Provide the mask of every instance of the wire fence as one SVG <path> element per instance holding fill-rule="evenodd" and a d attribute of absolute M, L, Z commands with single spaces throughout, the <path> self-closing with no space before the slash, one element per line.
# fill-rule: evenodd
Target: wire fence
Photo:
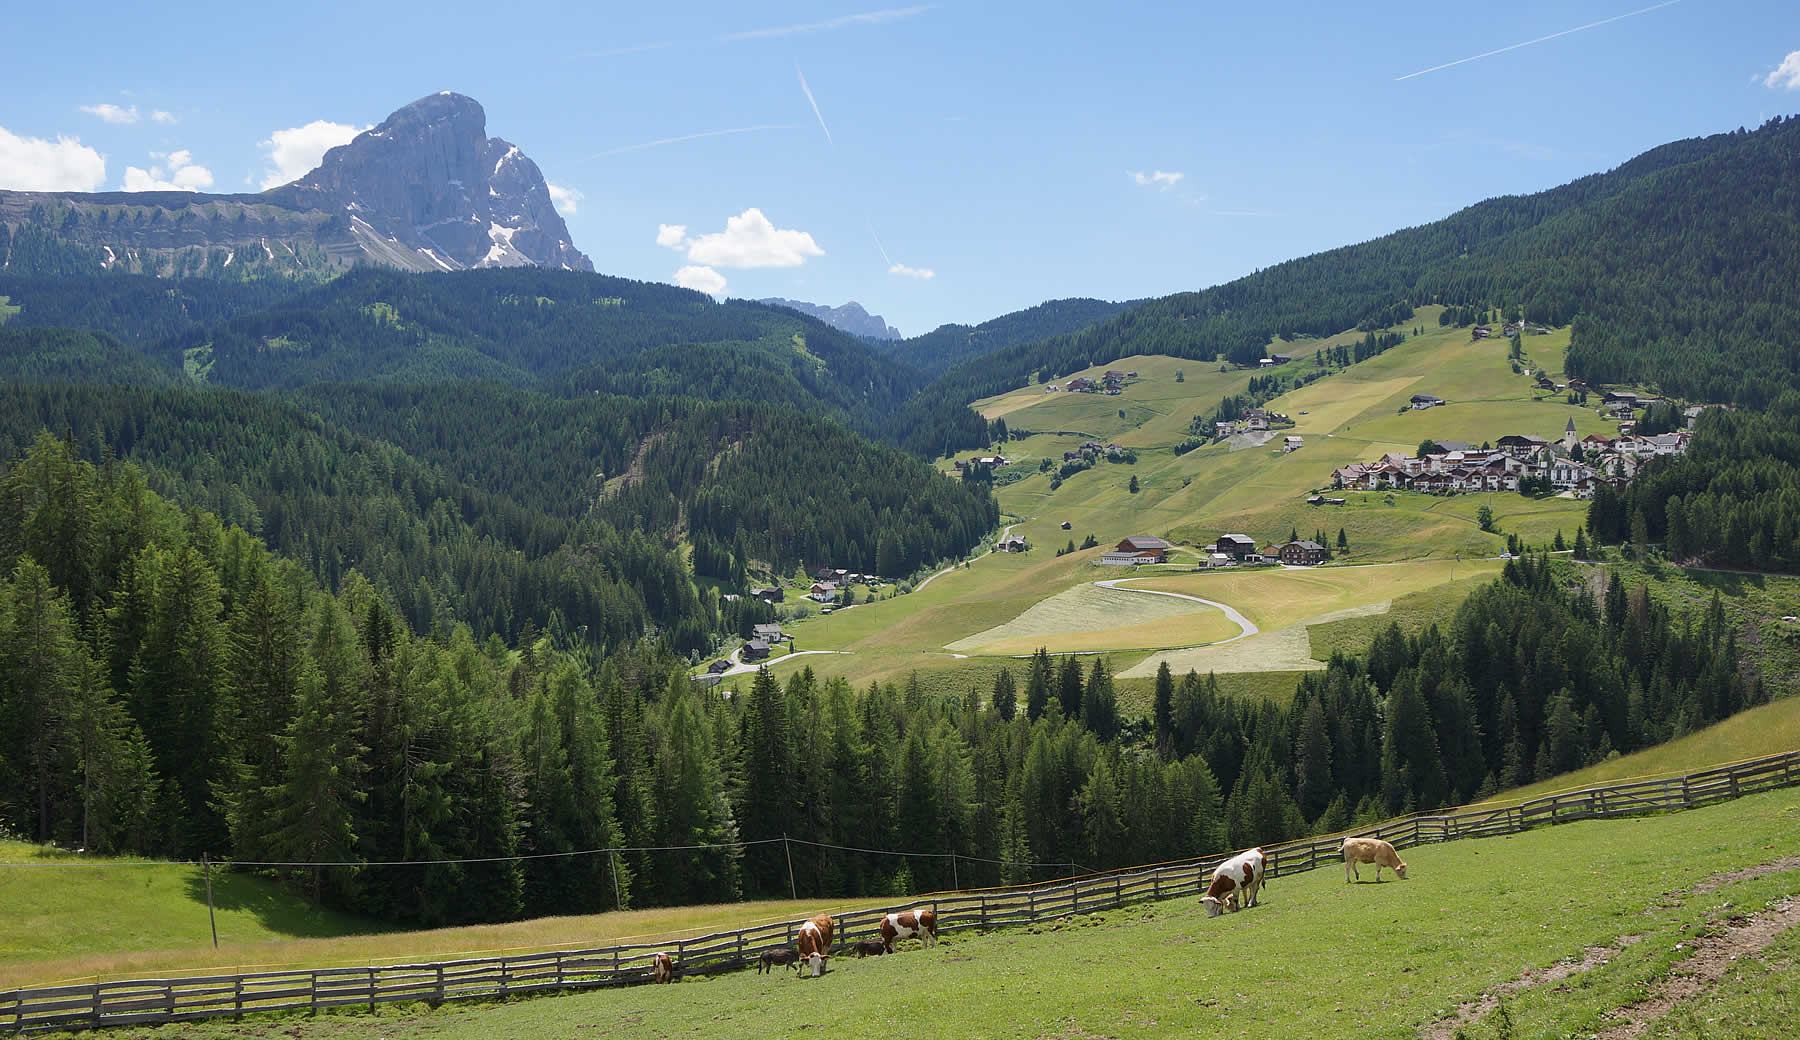
<path fill-rule="evenodd" d="M 649 983 L 655 954 L 669 953 L 681 974 L 701 975 L 738 970 L 755 963 L 762 951 L 792 947 L 799 922 L 783 922 L 671 941 L 396 965 L 273 971 L 173 979 L 146 979 L 22 989 L 0 993 L 0 1029 L 29 1032 L 175 1022 L 265 1012 L 367 1007 L 394 1002 L 441 1002 Z M 1268 878 L 1289 875 L 1342 863 L 1340 845 L 1344 836 L 1378 837 L 1400 847 L 1517 833 L 1542 825 L 1679 810 L 1800 784 L 1800 750 L 1670 778 L 1632 782 L 1567 792 L 1503 807 L 1477 807 L 1452 813 L 1417 814 L 1340 834 L 1265 847 Z M 1048 921 L 1138 903 L 1204 893 L 1212 872 L 1229 853 L 1147 867 L 1131 868 L 1040 885 L 929 895 L 891 906 L 838 913 L 834 953 L 875 934 L 885 914 L 928 907 L 937 914 L 940 932 L 980 930 Z"/>

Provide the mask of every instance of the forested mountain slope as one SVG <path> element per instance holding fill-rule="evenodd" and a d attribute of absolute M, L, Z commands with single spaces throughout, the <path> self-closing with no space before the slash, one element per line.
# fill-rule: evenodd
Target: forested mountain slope
<path fill-rule="evenodd" d="M 898 360 L 924 371 L 933 372 L 1016 345 L 1079 331 L 1124 311 L 1134 304 L 1086 298 L 1069 298 L 1048 301 L 1026 309 L 997 317 L 974 326 L 945 324 L 928 333 L 904 339 L 892 345 L 890 354 Z"/>
<path fill-rule="evenodd" d="M 1800 326 L 1800 302 L 1790 290 L 1800 276 L 1800 118 L 1775 119 L 1753 132 L 1740 131 L 1662 145 L 1613 170 L 1533 195 L 1489 199 L 1437 222 L 1281 264 L 1211 289 L 1149 301 L 1087 330 L 1017 346 L 952 368 L 926 391 L 905 425 L 922 426 L 943 397 L 968 401 L 1128 355 L 1153 353 L 1252 364 L 1283 335 L 1328 335 L 1352 327 L 1378 328 L 1405 321 L 1418 303 L 1499 306 L 1549 324 L 1576 323 L 1567 369 L 1592 381 L 1648 384 L 1690 398 L 1761 404 L 1795 382 L 1800 366 L 1789 331 Z"/>

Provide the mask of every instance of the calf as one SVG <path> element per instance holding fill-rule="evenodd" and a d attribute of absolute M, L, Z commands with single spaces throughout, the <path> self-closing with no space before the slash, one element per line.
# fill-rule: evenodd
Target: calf
<path fill-rule="evenodd" d="M 1201 899 L 1209 918 L 1217 917 L 1228 908 L 1234 912 L 1238 909 L 1256 906 L 1259 889 L 1265 877 L 1266 859 L 1261 848 L 1245 851 L 1219 865 L 1215 870 L 1207 894 Z"/>
<path fill-rule="evenodd" d="M 880 938 L 867 938 L 857 942 L 852 948 L 859 959 L 865 958 L 869 956 L 879 956 L 889 952 L 885 941 Z"/>
<path fill-rule="evenodd" d="M 674 969 L 673 961 L 668 954 L 659 952 L 653 955 L 652 961 L 653 975 L 653 982 L 659 984 L 669 983 L 673 981 Z"/>
<path fill-rule="evenodd" d="M 758 973 L 771 973 L 773 966 L 783 966 L 796 965 L 799 960 L 799 954 L 793 949 L 783 947 L 764 950 L 760 955 Z"/>
<path fill-rule="evenodd" d="M 828 914 L 820 914 L 800 925 L 797 933 L 796 947 L 799 958 L 809 966 L 813 977 L 820 977 L 825 971 L 825 961 L 829 959 L 834 921 Z"/>
<path fill-rule="evenodd" d="M 1341 848 L 1346 870 L 1346 884 L 1351 882 L 1353 874 L 1360 881 L 1360 872 L 1357 868 L 1358 863 L 1374 863 L 1376 868 L 1376 883 L 1380 882 L 1380 871 L 1383 866 L 1391 868 L 1400 879 L 1406 880 L 1407 864 L 1399 858 L 1392 844 L 1384 840 L 1373 838 L 1350 837 L 1344 839 Z"/>
<path fill-rule="evenodd" d="M 931 946 L 936 944 L 936 915 L 932 909 L 887 914 L 879 923 L 879 931 L 887 951 L 891 953 L 895 941 L 918 936 L 923 946 Z"/>

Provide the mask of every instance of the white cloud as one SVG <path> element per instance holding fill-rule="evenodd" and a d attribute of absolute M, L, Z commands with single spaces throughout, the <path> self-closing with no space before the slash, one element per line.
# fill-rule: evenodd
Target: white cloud
<path fill-rule="evenodd" d="M 1800 90 L 1800 49 L 1788 54 L 1780 65 L 1768 75 L 1763 85 L 1773 88 L 1783 88 L 1791 90 Z"/>
<path fill-rule="evenodd" d="M 0 126 L 0 186 L 17 190 L 92 192 L 105 181 L 105 160 L 97 151 L 74 138 L 60 137 L 54 142 L 38 138 L 18 137 Z"/>
<path fill-rule="evenodd" d="M 889 273 L 924 280 L 928 280 L 935 277 L 935 271 L 928 268 L 914 268 L 903 264 L 895 263 L 889 269 Z"/>
<path fill-rule="evenodd" d="M 689 265 L 681 268 L 675 273 L 675 283 L 679 286 L 716 296 L 724 295 L 727 284 L 725 277 L 711 267 L 698 265 Z"/>
<path fill-rule="evenodd" d="M 1165 190 L 1173 187 L 1185 177 L 1185 173 L 1156 170 L 1149 174 L 1139 171 L 1132 171 L 1128 174 L 1135 184 L 1142 186 L 1157 186 Z"/>
<path fill-rule="evenodd" d="M 103 103 L 95 105 L 80 105 L 80 111 L 96 116 L 108 123 L 119 125 L 134 124 L 139 121 L 139 112 L 135 105 L 128 108 L 122 108 L 110 103 Z"/>
<path fill-rule="evenodd" d="M 151 152 L 150 156 L 156 163 L 147 170 L 133 166 L 126 167 L 121 186 L 123 191 L 201 191 L 213 187 L 214 175 L 206 168 L 193 163 L 191 152 L 185 149 L 169 153 Z"/>
<path fill-rule="evenodd" d="M 785 267 L 800 266 L 808 257 L 826 255 L 808 232 L 776 228 L 758 208 L 752 207 L 735 217 L 728 217 L 726 231 L 678 240 L 674 245 L 686 244 L 688 259 L 702 265 L 740 268 Z M 672 226 L 662 225 L 659 229 L 658 242 L 669 245 L 664 239 Z"/>
<path fill-rule="evenodd" d="M 274 131 L 269 138 L 258 143 L 266 151 L 271 164 L 260 184 L 266 190 L 297 180 L 319 165 L 326 151 L 333 147 L 347 143 L 370 126 L 363 128 L 321 120 L 316 120 L 303 126 Z"/>
<path fill-rule="evenodd" d="M 686 240 L 686 233 L 687 229 L 685 225 L 659 224 L 656 241 L 659 246 L 676 249 L 682 248 Z"/>
<path fill-rule="evenodd" d="M 176 116 L 170 112 L 163 110 L 154 110 L 150 117 L 152 121 L 159 124 L 170 125 L 174 124 L 178 121 Z"/>
<path fill-rule="evenodd" d="M 581 191 L 556 184 L 547 182 L 547 188 L 556 209 L 565 216 L 578 214 L 579 204 L 585 195 Z"/>

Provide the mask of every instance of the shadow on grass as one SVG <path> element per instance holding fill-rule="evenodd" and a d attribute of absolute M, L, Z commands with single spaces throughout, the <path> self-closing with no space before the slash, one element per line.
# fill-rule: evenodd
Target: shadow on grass
<path fill-rule="evenodd" d="M 316 938 L 399 930 L 396 926 L 386 925 L 333 910 L 313 906 L 303 893 L 278 881 L 243 872 L 234 872 L 215 866 L 212 872 L 212 905 L 216 911 L 250 915 L 268 932 L 291 938 Z M 207 902 L 207 888 L 204 873 L 196 870 L 185 882 L 185 895 L 203 908 Z"/>

